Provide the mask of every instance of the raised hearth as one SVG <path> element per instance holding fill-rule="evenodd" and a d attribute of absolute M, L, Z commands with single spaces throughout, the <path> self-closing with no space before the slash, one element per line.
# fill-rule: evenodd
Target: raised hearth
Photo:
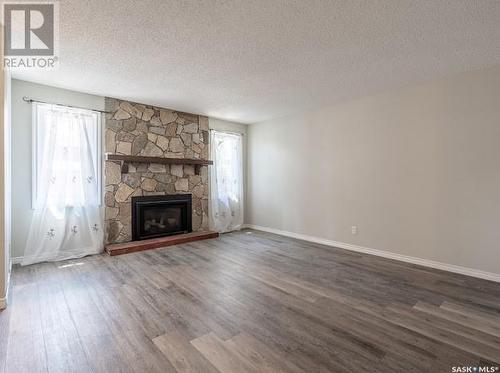
<path fill-rule="evenodd" d="M 111 256 L 113 256 L 130 253 L 152 249 L 167 247 L 173 245 L 181 244 L 196 241 L 207 239 L 215 238 L 219 237 L 219 233 L 211 231 L 207 231 L 205 232 L 194 232 L 183 234 L 179 234 L 177 235 L 131 242 L 106 245 L 105 250 Z"/>

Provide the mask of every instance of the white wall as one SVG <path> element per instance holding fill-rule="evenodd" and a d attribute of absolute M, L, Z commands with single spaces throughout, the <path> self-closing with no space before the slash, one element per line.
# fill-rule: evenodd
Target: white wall
<path fill-rule="evenodd" d="M 7 298 L 10 274 L 11 221 L 10 186 L 10 173 L 11 169 L 10 154 L 10 128 L 11 130 L 10 115 L 11 83 L 10 73 L 3 70 L 0 74 L 0 309 L 6 308 L 7 302 Z"/>
<path fill-rule="evenodd" d="M 38 100 L 93 109 L 104 110 L 104 97 L 97 96 L 16 80 L 12 80 L 12 162 L 13 166 L 12 172 L 12 258 L 22 257 L 24 250 L 33 212 L 31 208 L 31 192 L 32 182 L 31 177 L 32 171 L 31 156 L 32 142 L 31 127 L 32 105 L 22 101 L 23 96 Z"/>
<path fill-rule="evenodd" d="M 209 128 L 212 129 L 221 131 L 225 131 L 237 133 L 240 133 L 246 136 L 247 132 L 248 125 L 234 122 L 227 121 L 219 119 L 213 118 L 209 118 Z"/>
<path fill-rule="evenodd" d="M 444 80 L 436 81 L 257 124 L 248 126 L 248 194 L 247 223 L 391 252 L 500 274 L 500 66 L 459 75 Z M 359 233 L 353 236 L 350 228 L 355 224 Z"/>

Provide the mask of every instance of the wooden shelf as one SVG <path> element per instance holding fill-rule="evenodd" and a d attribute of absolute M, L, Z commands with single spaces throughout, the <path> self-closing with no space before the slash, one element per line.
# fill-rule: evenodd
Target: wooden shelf
<path fill-rule="evenodd" d="M 195 232 L 164 237 L 123 243 L 106 245 L 105 249 L 108 255 L 112 256 L 124 254 L 158 248 L 201 240 L 215 238 L 219 237 L 219 233 L 212 231 L 206 231 L 204 232 Z"/>
<path fill-rule="evenodd" d="M 213 165 L 213 161 L 209 160 L 196 159 L 188 158 L 174 158 L 156 157 L 146 156 L 126 155 L 114 154 L 106 153 L 105 159 L 109 161 L 117 161 L 121 162 L 122 168 L 122 173 L 128 173 L 128 163 L 146 163 L 169 164 L 188 164 L 195 165 L 196 174 L 199 174 L 199 167 L 204 166 Z"/>

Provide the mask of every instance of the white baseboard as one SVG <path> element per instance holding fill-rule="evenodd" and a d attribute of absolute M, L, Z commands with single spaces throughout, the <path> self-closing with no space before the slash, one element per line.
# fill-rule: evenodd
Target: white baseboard
<path fill-rule="evenodd" d="M 5 297 L 0 298 L 0 310 L 2 310 L 6 308 L 7 306 L 7 301 L 10 288 L 10 282 L 12 270 L 12 265 L 15 264 L 13 260 L 13 258 L 10 259 L 7 277 L 6 292 L 6 293 Z M 21 260 L 22 260 L 22 258 L 18 258 Z"/>
<path fill-rule="evenodd" d="M 22 262 L 23 258 L 22 256 L 20 257 L 12 257 L 11 259 L 11 263 L 12 265 L 16 264 L 20 264 Z"/>
<path fill-rule="evenodd" d="M 465 267 L 414 257 L 399 254 L 381 250 L 364 247 L 347 243 L 330 240 L 282 230 L 249 224 L 245 224 L 243 228 L 248 228 L 271 233 L 324 245 L 373 255 L 432 268 L 484 279 L 496 282 L 500 282 L 500 274 L 493 273 Z"/>
<path fill-rule="evenodd" d="M 13 263 L 12 258 L 9 263 L 8 271 L 7 276 L 6 292 L 5 297 L 0 297 L 0 310 L 2 310 L 6 308 L 7 306 L 7 302 L 10 286 L 10 282 L 12 267 Z"/>
<path fill-rule="evenodd" d="M 347 243 L 311 236 L 282 230 L 249 224 L 244 224 L 241 229 L 248 228 L 284 236 L 306 241 L 324 245 L 373 255 L 427 267 L 484 279 L 496 282 L 500 282 L 500 274 L 493 273 L 470 268 L 419 258 L 390 252 L 376 249 L 369 248 Z M 14 257 L 10 259 L 12 264 L 20 264 L 24 257 Z"/>

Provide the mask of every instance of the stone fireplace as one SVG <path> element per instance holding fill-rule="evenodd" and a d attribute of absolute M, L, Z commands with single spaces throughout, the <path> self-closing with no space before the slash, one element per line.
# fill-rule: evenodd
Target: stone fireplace
<path fill-rule="evenodd" d="M 128 163 L 128 168 L 122 168 L 121 162 L 106 160 L 105 165 L 105 209 L 106 244 L 129 242 L 133 240 L 132 219 L 132 200 L 137 197 L 164 196 L 187 194 L 191 195 L 191 227 L 194 232 L 208 230 L 208 166 L 201 166 L 197 169 L 191 164 Z M 105 103 L 107 111 L 105 129 L 105 152 L 109 154 L 169 158 L 183 158 L 207 160 L 209 146 L 208 117 L 200 116 L 106 97 Z M 165 216 L 164 219 L 175 219 L 175 213 L 170 210 L 171 217 Z M 156 229 L 161 229 L 164 224 L 155 221 Z"/>

